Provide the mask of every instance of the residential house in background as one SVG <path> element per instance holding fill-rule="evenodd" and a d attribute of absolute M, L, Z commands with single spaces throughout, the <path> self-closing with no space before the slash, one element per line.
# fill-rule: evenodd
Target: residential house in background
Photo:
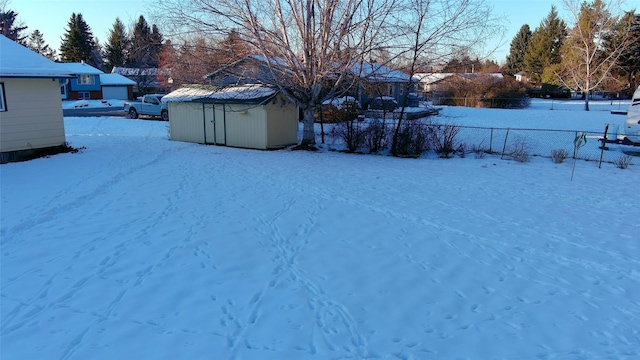
<path fill-rule="evenodd" d="M 133 90 L 135 96 L 140 96 L 151 93 L 167 93 L 171 87 L 172 81 L 170 74 L 166 73 L 170 70 L 164 70 L 157 68 L 141 68 L 119 67 L 114 67 L 111 72 L 113 74 L 119 74 L 135 82 Z"/>
<path fill-rule="evenodd" d="M 104 72 L 83 62 L 78 63 L 58 63 L 58 66 L 65 71 L 67 71 L 76 75 L 74 78 L 69 79 L 69 81 L 61 84 L 60 91 L 60 95 L 63 100 L 84 100 L 103 99 L 100 78 L 100 74 L 103 74 Z"/>
<path fill-rule="evenodd" d="M 417 98 L 415 94 L 414 85 L 409 75 L 401 71 L 393 69 L 387 66 L 375 63 L 365 63 L 355 65 L 352 69 L 353 76 L 358 78 L 358 85 L 354 94 L 352 90 L 350 95 L 354 96 L 365 108 L 374 98 L 388 97 L 392 98 L 397 102 L 398 106 L 402 106 L 405 101 L 407 106 L 417 106 Z"/>
<path fill-rule="evenodd" d="M 99 75 L 102 92 L 102 99 L 114 99 L 125 100 L 134 99 L 134 86 L 136 85 L 135 81 L 131 80 L 119 74 L 112 73 L 108 74 L 103 73 Z"/>
<path fill-rule="evenodd" d="M 0 159 L 2 163 L 25 160 L 47 154 L 57 153 L 66 150 L 66 143 L 62 107 L 60 96 L 60 79 L 66 80 L 72 78 L 73 74 L 56 63 L 18 44 L 0 34 Z"/>

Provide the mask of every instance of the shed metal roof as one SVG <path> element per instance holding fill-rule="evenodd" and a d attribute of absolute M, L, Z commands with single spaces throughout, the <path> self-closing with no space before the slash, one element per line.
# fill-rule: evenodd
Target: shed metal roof
<path fill-rule="evenodd" d="M 277 94 L 278 90 L 272 87 L 261 85 L 245 85 L 223 86 L 195 85 L 186 85 L 170 93 L 163 97 L 163 101 L 170 102 L 189 102 L 212 103 L 232 103 L 261 104 L 271 99 Z"/>

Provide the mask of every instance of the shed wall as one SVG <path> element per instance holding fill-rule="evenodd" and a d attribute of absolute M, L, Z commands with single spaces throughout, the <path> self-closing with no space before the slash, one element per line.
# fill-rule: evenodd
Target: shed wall
<path fill-rule="evenodd" d="M 297 144 L 298 128 L 298 110 L 297 106 L 289 101 L 282 95 L 277 95 L 275 102 L 270 102 L 266 105 L 267 125 L 267 148 L 277 148 Z"/>
<path fill-rule="evenodd" d="M 66 143 L 59 83 L 57 79 L 46 78 L 42 79 L 32 78 L 0 78 L 0 82 L 4 83 L 4 92 L 6 103 L 6 111 L 0 113 L 0 136 L 1 152 L 7 152 L 51 147 L 64 145 Z"/>
<path fill-rule="evenodd" d="M 267 139 L 266 114 L 263 106 L 253 105 L 224 105 L 226 117 L 226 145 L 236 147 L 260 149 L 267 149 Z"/>
<path fill-rule="evenodd" d="M 205 143 L 202 104 L 198 103 L 192 103 L 172 102 L 168 104 L 170 131 L 170 139 L 172 140 L 199 143 Z"/>

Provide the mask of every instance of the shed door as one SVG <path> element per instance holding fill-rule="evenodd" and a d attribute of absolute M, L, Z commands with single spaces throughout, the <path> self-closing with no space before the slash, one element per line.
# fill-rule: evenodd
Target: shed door
<path fill-rule="evenodd" d="M 205 121 L 205 143 L 209 144 L 226 145 L 226 118 L 224 109 L 225 105 L 203 104 L 204 117 Z"/>

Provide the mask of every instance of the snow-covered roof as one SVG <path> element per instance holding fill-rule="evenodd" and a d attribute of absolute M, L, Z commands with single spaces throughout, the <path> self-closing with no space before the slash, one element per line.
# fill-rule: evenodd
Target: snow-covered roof
<path fill-rule="evenodd" d="M 365 63 L 361 64 L 357 64 L 352 67 L 352 72 L 357 75 L 370 81 L 387 82 L 408 82 L 411 76 L 401 71 L 393 69 L 387 66 L 375 63 Z"/>
<path fill-rule="evenodd" d="M 170 102 L 205 102 L 220 103 L 224 102 L 231 103 L 259 103 L 273 97 L 277 92 L 275 88 L 262 85 L 215 86 L 201 85 L 186 85 L 170 93 L 163 97 L 163 101 Z"/>
<path fill-rule="evenodd" d="M 64 63 L 57 63 L 60 67 L 74 74 L 79 75 L 83 74 L 92 75 L 96 75 L 103 74 L 104 72 L 94 67 L 83 62 L 68 62 Z"/>
<path fill-rule="evenodd" d="M 119 67 L 114 67 L 110 73 L 117 74 L 128 76 L 158 76 L 162 71 L 158 68 L 141 68 Z"/>
<path fill-rule="evenodd" d="M 30 50 L 22 45 L 18 44 L 4 36 L 0 34 L 0 77 L 49 77 L 66 78 L 73 77 L 71 72 L 58 66 L 58 64 L 47 58 Z"/>
<path fill-rule="evenodd" d="M 114 74 L 112 73 L 108 74 L 104 74 L 104 73 L 99 75 L 100 77 L 100 84 L 104 86 L 104 85 L 108 86 L 121 85 L 136 85 L 136 82 L 125 77 L 119 74 Z"/>
<path fill-rule="evenodd" d="M 451 73 L 417 73 L 413 75 L 415 76 L 413 77 L 417 79 L 417 81 L 423 84 L 432 84 L 447 78 L 455 74 Z"/>

